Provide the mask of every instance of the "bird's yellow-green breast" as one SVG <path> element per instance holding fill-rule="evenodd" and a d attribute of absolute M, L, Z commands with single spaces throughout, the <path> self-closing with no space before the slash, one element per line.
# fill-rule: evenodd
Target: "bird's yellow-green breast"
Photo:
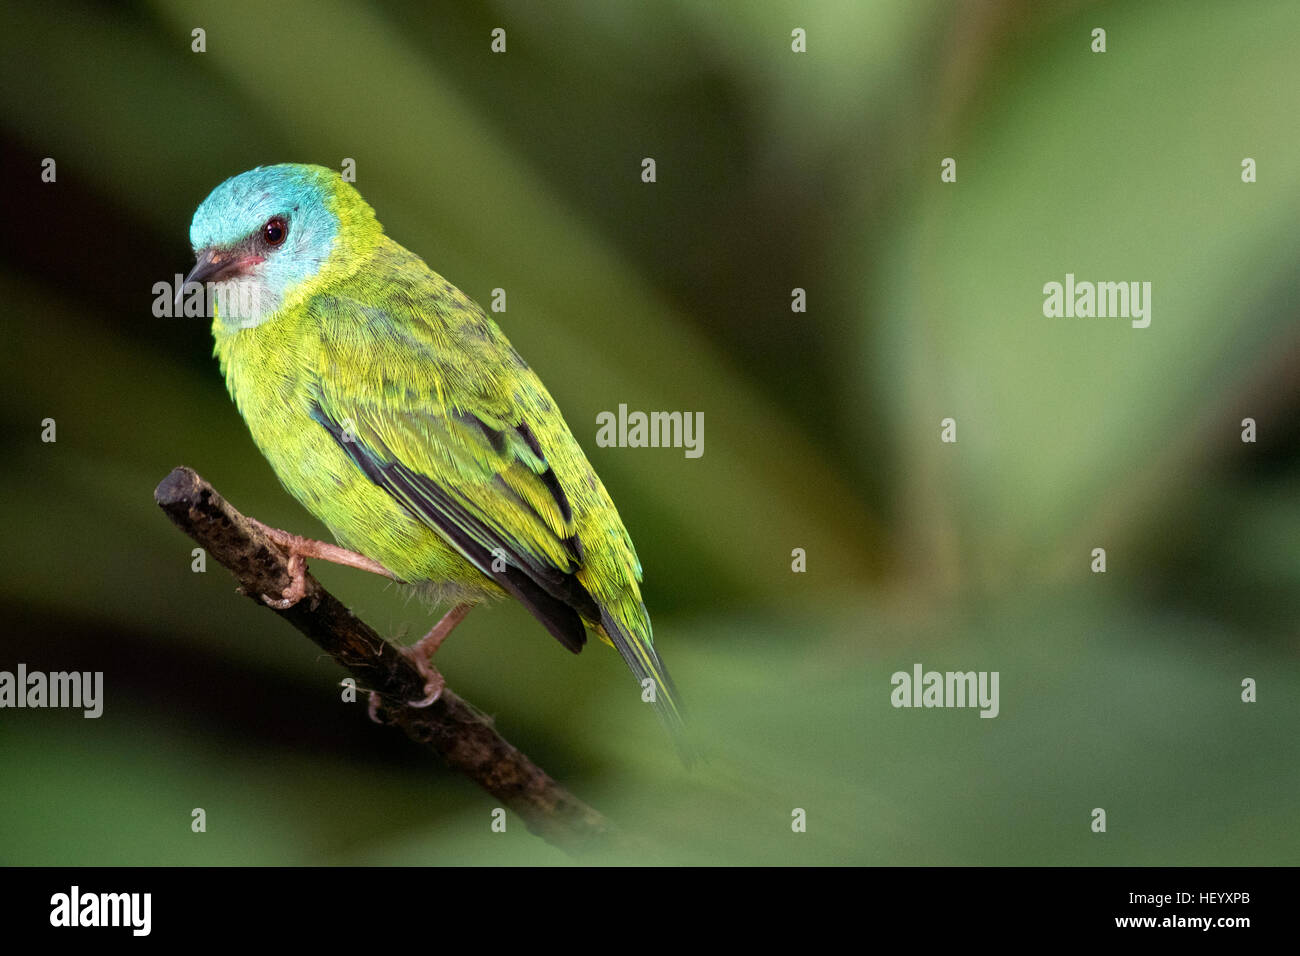
<path fill-rule="evenodd" d="M 638 680 L 652 679 L 657 711 L 673 731 L 681 729 L 677 694 L 652 645 L 651 626 L 640 594 L 641 566 L 615 507 L 542 383 L 484 311 L 414 255 L 385 235 L 368 203 L 335 172 L 316 166 L 287 164 L 253 169 L 218 186 L 195 213 L 190 235 L 198 260 L 190 281 L 215 282 L 214 347 L 229 389 L 256 442 L 287 489 L 324 523 L 344 546 L 379 561 L 400 579 L 454 600 L 476 601 L 507 594 L 517 597 L 567 648 L 580 650 L 588 627 L 618 649 Z"/>

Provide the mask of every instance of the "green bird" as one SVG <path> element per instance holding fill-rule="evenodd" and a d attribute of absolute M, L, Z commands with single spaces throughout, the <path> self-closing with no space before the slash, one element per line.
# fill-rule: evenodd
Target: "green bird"
<path fill-rule="evenodd" d="M 255 168 L 223 182 L 200 204 L 193 218 L 189 237 L 198 261 L 180 291 L 212 283 L 214 348 L 229 391 L 253 438 L 286 489 L 329 528 L 338 545 L 310 540 L 259 524 L 289 556 L 293 585 L 270 605 L 289 607 L 304 595 L 306 558 L 320 558 L 387 575 L 452 608 L 409 653 L 428 681 L 425 707 L 437 699 L 444 682 L 429 660 L 450 631 L 477 604 L 507 595 L 519 600 L 566 649 L 579 653 L 590 631 L 619 651 L 687 760 L 679 695 L 652 644 L 652 628 L 640 591 L 643 570 L 617 509 L 543 384 L 482 309 L 410 251 L 386 236 L 371 207 L 338 173 L 318 165 L 284 164 Z"/>

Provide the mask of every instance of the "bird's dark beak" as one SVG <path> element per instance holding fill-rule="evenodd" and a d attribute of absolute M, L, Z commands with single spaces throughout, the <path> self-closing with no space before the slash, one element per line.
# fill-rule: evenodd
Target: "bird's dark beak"
<path fill-rule="evenodd" d="M 246 267 L 254 263 L 264 261 L 258 256 L 244 256 L 235 251 L 210 248 L 200 251 L 195 265 L 186 277 L 177 292 L 175 303 L 176 309 L 179 311 L 184 293 L 194 284 L 202 286 L 207 282 L 216 282 L 232 275 L 241 273 Z"/>

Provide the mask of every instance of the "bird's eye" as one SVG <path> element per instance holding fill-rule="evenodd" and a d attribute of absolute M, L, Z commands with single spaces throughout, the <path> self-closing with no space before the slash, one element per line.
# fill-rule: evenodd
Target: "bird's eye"
<path fill-rule="evenodd" d="M 262 238 L 268 246 L 279 246 L 286 240 L 288 231 L 288 223 L 282 218 L 276 217 L 269 220 L 262 228 Z"/>

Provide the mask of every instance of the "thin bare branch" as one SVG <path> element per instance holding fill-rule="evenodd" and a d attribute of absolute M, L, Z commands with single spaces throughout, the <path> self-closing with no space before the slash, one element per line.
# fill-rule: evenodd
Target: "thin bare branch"
<path fill-rule="evenodd" d="M 172 471 L 155 489 L 155 500 L 175 524 L 236 576 L 240 592 L 292 624 L 353 675 L 359 687 L 372 689 L 380 695 L 379 717 L 401 728 L 411 740 L 442 757 L 448 765 L 465 774 L 520 817 L 532 832 L 573 855 L 608 847 L 618 838 L 611 824 L 601 814 L 571 794 L 498 733 L 487 718 L 448 688 L 433 705 L 417 709 L 404 703 L 425 696 L 425 682 L 413 663 L 307 574 L 305 597 L 288 609 L 269 608 L 259 597 L 280 594 L 291 584 L 287 558 L 256 525 L 238 511 L 193 470 L 181 466 Z"/>

